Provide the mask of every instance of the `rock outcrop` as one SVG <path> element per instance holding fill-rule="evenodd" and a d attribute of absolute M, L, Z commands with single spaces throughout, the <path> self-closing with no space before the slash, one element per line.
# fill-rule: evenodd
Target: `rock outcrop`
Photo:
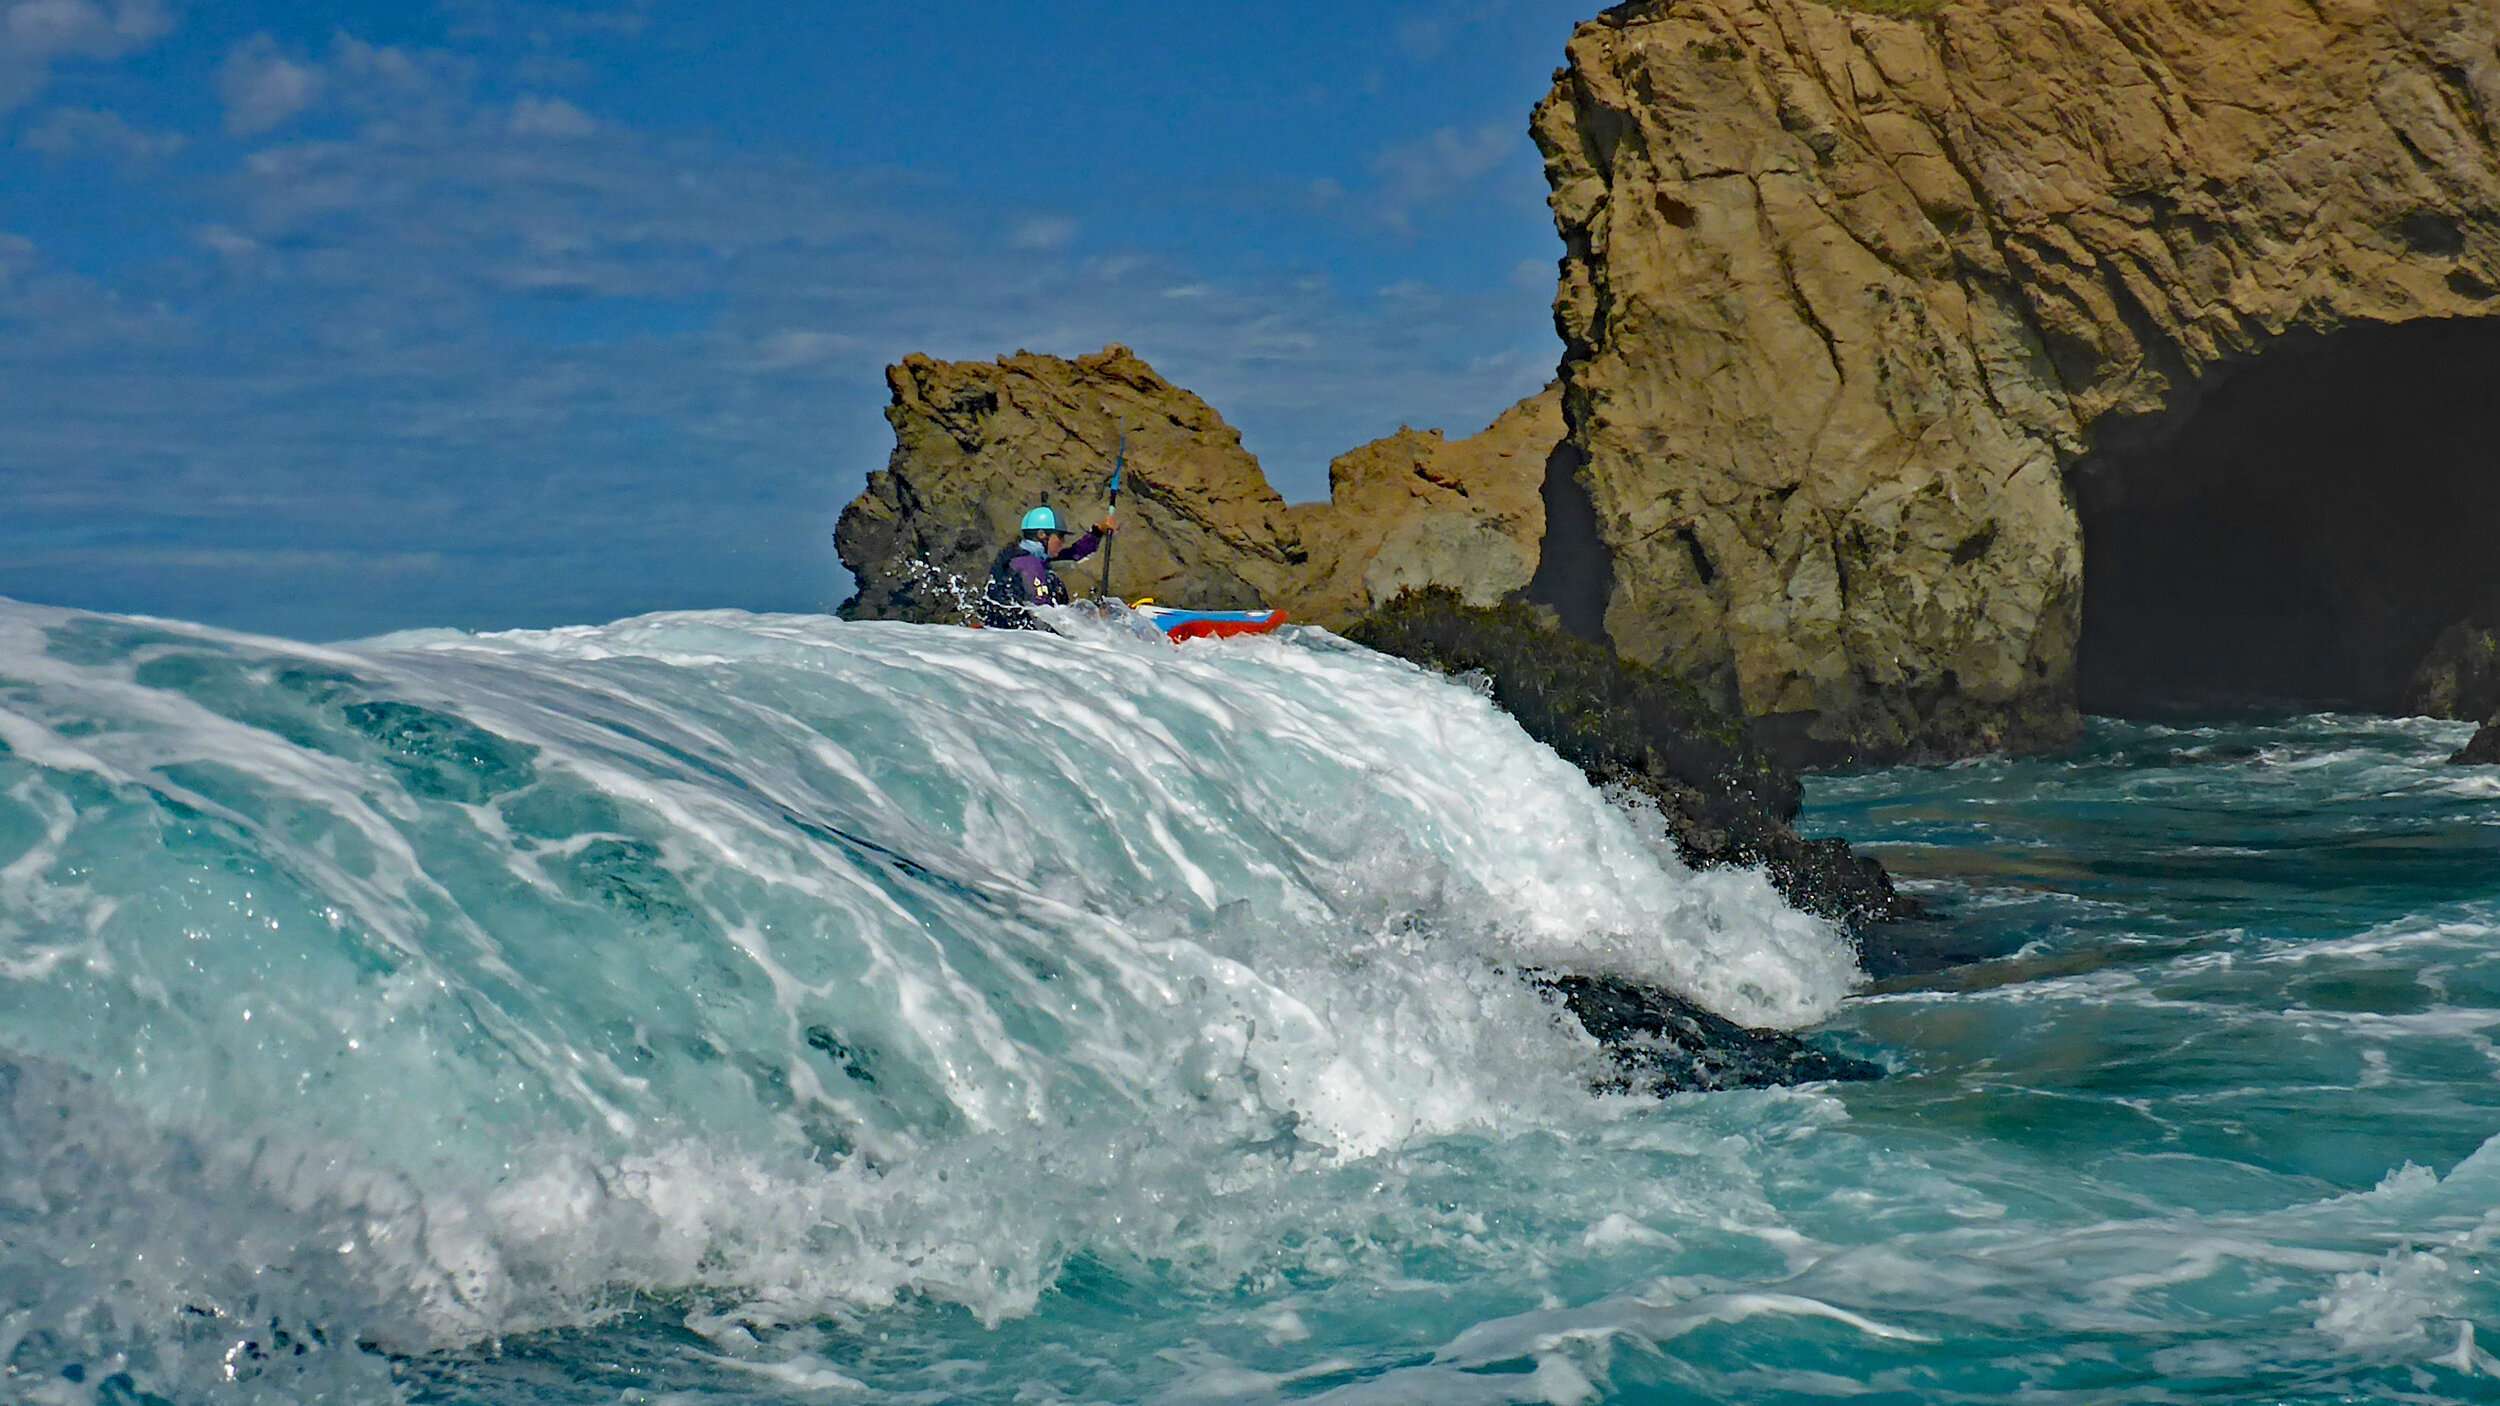
<path fill-rule="evenodd" d="M 2440 634 L 2410 680 L 2405 697 L 2405 712 L 2417 715 L 2471 721 L 2500 716 L 2500 598 L 2496 598 L 2471 617 L 2457 621 Z"/>
<path fill-rule="evenodd" d="M 1732 698 L 1802 757 L 1936 757 L 2055 744 L 2073 731 L 2086 566 L 2079 500 L 2124 501 L 2140 450 L 2171 437 L 2211 390 L 2280 343 L 2361 326 L 2500 313 L 2500 8 L 2487 0 L 2206 0 L 1946 0 L 1922 18 L 1885 17 L 1809 0 L 1664 0 L 1624 5 L 1581 27 L 1534 125 L 1565 250 L 1557 301 L 1567 424 L 1612 573 L 1603 626 L 1622 650 Z"/>
<path fill-rule="evenodd" d="M 2500 714 L 2496 714 L 2492 719 L 2479 728 L 2468 744 L 2450 759 L 2452 765 L 2489 765 L 2500 766 Z"/>
<path fill-rule="evenodd" d="M 1479 435 L 1452 442 L 1440 431 L 1405 429 L 1342 455 L 1330 464 L 1330 499 L 1289 510 L 1306 546 L 1308 561 L 1290 584 L 1288 606 L 1297 617 L 1337 625 L 1389 601 L 1405 588 L 1438 585 L 1454 589 L 1472 605 L 1491 605 L 1526 587 L 1537 569 L 1546 524 L 1542 493 L 1549 458 L 1563 437 L 1559 390 L 1552 387 L 1509 408 Z"/>
<path fill-rule="evenodd" d="M 1475 437 L 1451 441 L 1441 431 L 1405 429 L 1335 459 L 1328 502 L 1286 506 L 1234 430 L 1205 401 L 1167 381 L 1123 346 L 1073 360 L 1023 353 L 991 363 L 947 363 L 916 356 L 888 369 L 895 451 L 839 520 L 836 548 L 858 585 L 843 613 L 854 618 L 957 619 L 1026 507 L 1047 500 L 1078 522 L 1096 513 L 1125 427 L 1128 465 L 1110 587 L 1118 595 L 1189 606 L 1280 605 L 1298 619 L 1338 626 L 1412 585 L 1446 584 L 1475 604 L 1490 604 L 1525 587 L 1536 569 L 1545 526 L 1541 489 L 1562 428 L 1557 389 L 1518 402 Z M 1099 559 L 1070 569 L 1072 584 L 1094 585 Z"/>
<path fill-rule="evenodd" d="M 1815 1082 L 1872 1080 L 1883 1076 L 1881 1067 L 1848 1055 L 1828 1051 L 1793 1033 L 1743 1027 L 1660 988 L 1611 977 L 1532 973 L 1529 979 L 1552 995 L 1602 1048 L 1617 1072 L 1597 1085 L 1601 1092 L 1650 1094 L 1654 1096 Z"/>
<path fill-rule="evenodd" d="M 843 609 L 850 618 L 956 620 L 985 581 L 995 553 L 1011 542 L 1021 513 L 1038 501 L 1053 503 L 1075 522 L 1098 515 L 1125 426 L 1128 460 L 1111 587 L 1125 597 L 1151 596 L 1172 604 L 1221 606 L 1273 598 L 1306 556 L 1296 525 L 1233 428 L 1200 398 L 1167 382 L 1125 347 L 1072 360 L 1022 353 L 991 363 L 947 363 L 916 355 L 888 369 L 895 450 L 837 524 L 836 549 L 857 580 L 857 594 Z M 1075 569 L 1077 582 L 1099 568 L 1099 558 Z"/>

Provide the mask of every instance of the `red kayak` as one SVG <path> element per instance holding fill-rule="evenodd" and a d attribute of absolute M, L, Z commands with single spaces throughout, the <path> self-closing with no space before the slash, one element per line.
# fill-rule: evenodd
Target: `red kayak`
<path fill-rule="evenodd" d="M 1174 641 L 1270 633 L 1287 622 L 1286 612 L 1274 609 L 1235 611 L 1197 611 L 1141 603 L 1135 607 L 1138 613 L 1163 631 Z"/>

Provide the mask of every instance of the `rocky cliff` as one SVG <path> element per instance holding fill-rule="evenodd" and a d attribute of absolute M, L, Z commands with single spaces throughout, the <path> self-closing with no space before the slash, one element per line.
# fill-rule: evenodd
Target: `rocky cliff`
<path fill-rule="evenodd" d="M 1534 124 L 1565 249 L 1557 301 L 1567 426 L 1597 536 L 1613 560 L 1603 626 L 1624 651 L 1723 692 L 1809 757 L 1938 756 L 2055 743 L 2075 726 L 2087 545 L 2165 539 L 2140 519 L 2200 470 L 2159 455 L 2215 389 L 2280 347 L 2314 344 L 2351 328 L 2500 313 L 2500 7 L 2484 0 L 1948 0 L 1903 19 L 1807 0 L 1667 0 L 1623 6 L 1580 28 Z M 2357 543 L 2322 530 L 2325 580 L 2364 579 L 2372 553 L 2402 552 L 2400 535 Z M 2372 616 L 2454 620 L 2439 579 L 2500 571 L 2484 553 Z M 2174 609 L 2199 580 L 2167 545 L 2144 569 Z M 2328 589 L 2313 614 L 2316 630 L 2363 629 Z M 2357 488 L 2374 466 L 2345 464 L 2340 482 Z"/>
<path fill-rule="evenodd" d="M 1073 522 L 1097 517 L 1125 430 L 1129 457 L 1111 586 L 1125 597 L 1151 596 L 1176 604 L 1229 604 L 1270 599 L 1306 555 L 1297 528 L 1233 428 L 1197 396 L 1170 384 L 1123 346 L 1073 360 L 1021 353 L 990 363 L 948 363 L 914 355 L 887 370 L 894 453 L 838 521 L 835 545 L 859 587 L 843 613 L 854 618 L 956 619 L 966 590 L 976 597 L 996 552 L 1013 541 L 1020 516 L 1037 502 L 1050 502 Z M 1089 585 L 1100 558 L 1072 570 L 1071 584 Z"/>
<path fill-rule="evenodd" d="M 1120 596 L 1207 607 L 1276 603 L 1298 619 L 1340 625 L 1412 585 L 1446 584 L 1474 604 L 1490 604 L 1526 586 L 1536 568 L 1545 526 L 1541 489 L 1562 425 L 1556 389 L 1513 405 L 1479 435 L 1452 441 L 1440 431 L 1407 429 L 1344 454 L 1331 464 L 1329 501 L 1287 507 L 1234 430 L 1199 397 L 1170 383 L 1124 347 L 1070 360 L 1024 353 L 987 363 L 947 363 L 914 356 L 888 370 L 895 451 L 839 520 L 837 550 L 859 585 L 843 613 L 856 618 L 957 619 L 962 590 L 976 591 L 1025 508 L 1046 500 L 1075 522 L 1096 516 L 1124 429 L 1129 456 L 1110 586 Z M 1099 558 L 1062 572 L 1087 590 L 1098 582 Z"/>
<path fill-rule="evenodd" d="M 1344 454 L 1330 464 L 1331 498 L 1325 503 L 1295 506 L 1290 512 L 1308 547 L 1308 566 L 1289 583 L 1289 603 L 1299 617 L 1336 625 L 1386 603 L 1405 588 L 1439 584 L 1453 589 L 1470 605 L 1489 606 L 1526 587 L 1536 571 L 1546 526 L 1542 492 L 1549 459 L 1563 436 L 1559 390 L 1551 388 L 1511 407 L 1480 434 L 1452 442 L 1440 431 L 1407 429 Z"/>

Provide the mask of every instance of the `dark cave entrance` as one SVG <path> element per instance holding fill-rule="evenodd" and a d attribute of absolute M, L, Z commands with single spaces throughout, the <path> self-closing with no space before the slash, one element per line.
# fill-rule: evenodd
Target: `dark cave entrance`
<path fill-rule="evenodd" d="M 2186 417 L 2117 429 L 2073 477 L 2085 538 L 2085 610 L 2079 662 L 2080 701 L 2086 712 L 2132 716 L 2334 708 L 2393 711 L 2411 674 L 2441 629 L 2500 600 L 2500 318 L 2371 327 L 2287 340 L 2210 388 Z"/>

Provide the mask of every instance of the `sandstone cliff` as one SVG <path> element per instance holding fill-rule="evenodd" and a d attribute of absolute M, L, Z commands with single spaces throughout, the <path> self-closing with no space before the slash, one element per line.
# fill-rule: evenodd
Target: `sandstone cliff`
<path fill-rule="evenodd" d="M 1384 604 L 1408 586 L 1448 585 L 1472 605 L 1491 605 L 1526 587 L 1536 570 L 1546 526 L 1542 490 L 1549 458 L 1563 435 L 1559 391 L 1551 388 L 1511 407 L 1479 435 L 1452 442 L 1439 430 L 1405 430 L 1344 454 L 1330 464 L 1330 499 L 1290 509 L 1308 547 L 1309 562 L 1289 585 L 1290 606 L 1299 617 L 1336 625 Z"/>
<path fill-rule="evenodd" d="M 1603 626 L 1626 652 L 1723 691 L 1809 756 L 1948 755 L 2055 742 L 2074 727 L 2087 512 L 2157 488 L 2131 454 L 2168 436 L 2235 370 L 2291 340 L 2367 325 L 2500 312 L 2500 5 L 2474 0 L 1947 0 L 1924 20 L 1878 17 L 1808 0 L 1669 0 L 1623 6 L 1580 28 L 1535 123 L 1565 252 L 1555 314 L 1565 342 L 1564 411 L 1598 537 L 1613 556 Z"/>
<path fill-rule="evenodd" d="M 1341 455 L 1331 466 L 1331 500 L 1288 507 L 1272 489 L 1236 431 L 1198 397 L 1168 382 L 1123 346 L 1072 360 L 1022 353 L 991 363 L 945 363 L 914 356 L 888 370 L 895 451 L 840 519 L 836 547 L 859 586 L 843 613 L 854 618 L 957 619 L 960 590 L 977 590 L 1024 509 L 1046 499 L 1074 522 L 1096 517 L 1124 424 L 1129 456 L 1111 586 L 1119 596 L 1210 607 L 1276 603 L 1301 621 L 1340 625 L 1413 585 L 1447 584 L 1474 604 L 1491 604 L 1524 587 L 1536 569 L 1545 522 L 1541 494 L 1548 457 L 1563 434 L 1557 390 L 1515 404 L 1479 435 L 1453 441 L 1437 430 L 1404 430 Z M 1100 581 L 1100 558 L 1061 570 L 1072 585 L 1089 590 Z"/>
<path fill-rule="evenodd" d="M 887 370 L 895 445 L 887 469 L 871 474 L 865 492 L 844 511 L 836 532 L 837 551 L 857 579 L 858 591 L 843 613 L 854 618 L 957 619 L 961 589 L 978 595 L 996 551 L 1013 541 L 1020 516 L 1037 501 L 1053 504 L 1072 522 L 1090 523 L 1099 515 L 1125 424 L 1129 459 L 1111 585 L 1123 597 L 1151 596 L 1173 604 L 1221 606 L 1271 599 L 1305 555 L 1296 525 L 1231 426 L 1195 395 L 1170 384 L 1123 346 L 1073 360 L 1022 353 L 991 363 L 947 363 L 916 355 Z M 1062 571 L 1088 590 L 1099 580 L 1100 557 Z"/>

